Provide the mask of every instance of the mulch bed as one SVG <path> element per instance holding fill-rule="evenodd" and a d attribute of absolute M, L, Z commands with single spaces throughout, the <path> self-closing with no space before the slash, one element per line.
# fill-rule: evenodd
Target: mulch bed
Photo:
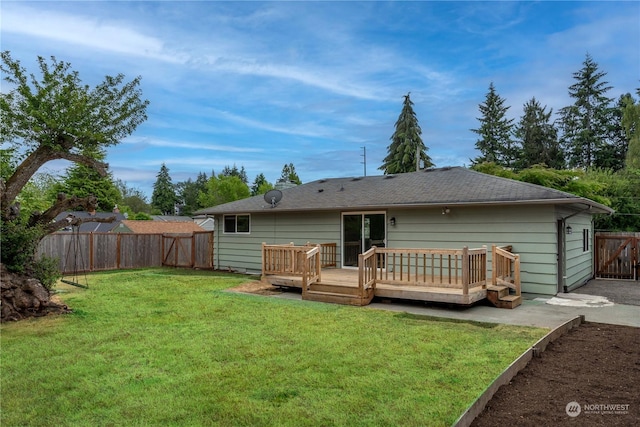
<path fill-rule="evenodd" d="M 587 322 L 573 329 L 548 346 L 540 357 L 534 357 L 527 366 L 516 375 L 510 383 L 501 387 L 479 416 L 471 424 L 476 427 L 505 425 L 532 426 L 639 426 L 640 420 L 640 328 Z"/>

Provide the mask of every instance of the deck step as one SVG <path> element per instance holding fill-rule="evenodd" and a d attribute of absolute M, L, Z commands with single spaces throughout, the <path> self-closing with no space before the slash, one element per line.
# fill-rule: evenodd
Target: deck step
<path fill-rule="evenodd" d="M 367 305 L 370 303 L 373 296 L 367 297 L 363 299 L 359 296 L 335 292 L 328 292 L 309 290 L 303 294 L 303 299 L 312 301 L 334 303 L 346 305 L 351 305 L 360 306 Z"/>
<path fill-rule="evenodd" d="M 499 308 L 513 309 L 521 305 L 522 301 L 522 297 L 518 295 L 509 295 L 509 288 L 505 286 L 500 285 L 498 286 L 487 286 L 487 299 L 495 306 Z"/>
<path fill-rule="evenodd" d="M 347 295 L 359 296 L 359 291 L 358 287 L 341 285 L 337 283 L 324 282 L 320 282 L 314 283 L 308 288 L 312 291 L 319 292 L 324 292 L 340 294 Z"/>

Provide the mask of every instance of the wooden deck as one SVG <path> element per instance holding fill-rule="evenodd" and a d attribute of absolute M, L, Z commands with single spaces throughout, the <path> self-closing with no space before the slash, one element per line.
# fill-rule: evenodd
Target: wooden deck
<path fill-rule="evenodd" d="M 487 277 L 487 248 L 435 249 L 378 248 L 374 246 L 364 253 L 358 255 L 358 268 L 326 268 L 335 265 L 335 244 L 306 244 L 299 247 L 293 244 L 271 245 L 262 243 L 262 280 L 270 285 L 301 288 L 302 298 L 306 300 L 363 306 L 369 304 L 376 297 L 470 305 L 485 298 L 500 307 L 512 308 L 520 304 L 519 256 L 503 248 L 493 247 L 493 266 L 494 276 L 489 283 Z"/>
<path fill-rule="evenodd" d="M 377 283 L 374 292 L 374 296 L 388 298 L 447 303 L 469 305 L 486 298 L 487 294 L 486 288 L 482 286 L 471 287 L 467 295 L 463 294 L 462 287 L 458 284 L 436 285 L 425 282 L 424 284 L 414 285 L 404 285 Z M 327 287 L 340 287 L 345 294 L 351 293 L 349 287 L 355 292 L 358 288 L 358 270 L 347 268 L 340 269 L 336 268 L 328 268 L 321 271 L 321 280 L 311 286 L 316 288 Z M 296 288 L 302 288 L 302 278 L 285 275 L 268 275 L 263 280 L 272 285 Z"/>

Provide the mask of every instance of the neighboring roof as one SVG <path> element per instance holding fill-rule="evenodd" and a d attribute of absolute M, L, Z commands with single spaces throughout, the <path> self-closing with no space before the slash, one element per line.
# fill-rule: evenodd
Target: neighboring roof
<path fill-rule="evenodd" d="M 97 212 L 91 213 L 84 211 L 67 211 L 61 213 L 56 216 L 56 221 L 66 218 L 67 216 L 72 215 L 78 218 L 100 218 L 104 219 L 112 217 L 115 217 L 115 221 L 108 223 L 90 222 L 86 222 L 80 225 L 78 232 L 110 232 L 114 227 L 118 226 L 120 222 L 126 218 L 124 214 L 111 212 Z M 72 231 L 71 227 L 70 227 L 59 230 L 62 232 Z"/>
<path fill-rule="evenodd" d="M 194 232 L 200 232 L 205 231 L 203 228 L 193 222 L 174 222 L 176 221 L 168 222 L 156 221 L 134 220 L 122 220 L 122 225 L 130 230 L 131 232 L 139 234 L 160 234 L 164 233 L 177 234 L 190 234 Z"/>
<path fill-rule="evenodd" d="M 193 222 L 192 218 L 188 216 L 164 215 L 151 215 L 151 216 L 154 221 L 175 222 Z"/>
<path fill-rule="evenodd" d="M 325 179 L 282 190 L 282 200 L 273 208 L 261 195 L 200 210 L 195 214 L 252 213 L 272 210 L 277 211 L 355 210 L 368 209 L 382 209 L 392 207 L 415 207 L 467 205 L 536 204 L 562 204 L 575 205 L 579 208 L 590 207 L 593 213 L 613 213 L 612 209 L 591 200 L 553 189 L 537 185 L 494 176 L 474 171 L 461 167 L 427 169 L 422 171 L 392 175 Z"/>

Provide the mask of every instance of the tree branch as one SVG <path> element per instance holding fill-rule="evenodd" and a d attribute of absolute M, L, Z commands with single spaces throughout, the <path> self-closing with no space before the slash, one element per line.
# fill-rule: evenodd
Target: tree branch
<path fill-rule="evenodd" d="M 12 176 L 4 183 L 4 188 L 0 197 L 3 218 L 8 219 L 11 213 L 10 209 L 21 190 L 39 169 L 43 165 L 52 160 L 63 159 L 93 167 L 101 176 L 106 176 L 107 172 L 105 163 L 83 155 L 66 152 L 57 151 L 48 146 L 40 145 L 38 148 L 28 155 L 26 159 L 18 166 Z"/>
<path fill-rule="evenodd" d="M 70 215 L 56 222 L 51 223 L 44 228 L 46 234 L 50 234 L 70 225 L 79 227 L 81 224 L 90 222 L 105 223 L 110 223 L 115 221 L 116 217 L 114 216 L 106 218 L 98 218 L 94 217 L 88 218 L 81 218 Z"/>
<path fill-rule="evenodd" d="M 44 226 L 47 231 L 50 227 L 50 223 L 55 219 L 58 214 L 67 210 L 71 210 L 80 207 L 89 212 L 94 211 L 98 204 L 98 199 L 94 196 L 81 197 L 73 196 L 69 198 L 63 192 L 58 195 L 57 201 L 48 210 L 43 213 L 36 213 L 32 214 L 29 220 L 29 225 L 34 226 L 39 224 Z M 54 229 L 53 231 L 49 231 L 49 233 L 58 230 Z"/>

